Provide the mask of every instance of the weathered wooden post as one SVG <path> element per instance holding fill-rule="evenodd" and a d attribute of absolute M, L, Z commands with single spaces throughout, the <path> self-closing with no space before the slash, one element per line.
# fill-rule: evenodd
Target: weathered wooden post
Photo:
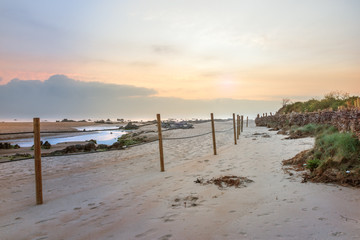
<path fill-rule="evenodd" d="M 36 201 L 37 205 L 43 204 L 42 182 L 41 159 L 41 153 L 40 132 L 40 119 L 38 118 L 33 118 L 33 122 L 34 140 L 34 155 L 35 171 L 36 191 Z"/>
<path fill-rule="evenodd" d="M 237 115 L 237 139 L 239 139 L 240 131 L 240 117 L 241 116 Z"/>
<path fill-rule="evenodd" d="M 241 124 L 241 132 L 243 132 L 244 118 L 243 114 L 242 116 L 241 114 L 241 122 L 240 120 Z"/>
<path fill-rule="evenodd" d="M 235 118 L 235 113 L 233 113 L 233 122 L 234 136 L 234 144 L 236 145 L 237 144 L 236 133 Z"/>
<path fill-rule="evenodd" d="M 164 167 L 164 163 L 163 148 L 162 134 L 161 119 L 160 114 L 157 114 L 157 121 L 158 129 L 159 145 L 160 161 L 161 172 L 164 172 L 165 171 Z"/>
<path fill-rule="evenodd" d="M 211 113 L 211 121 L 212 131 L 213 145 L 214 155 L 217 155 L 216 146 L 215 130 L 214 121 L 213 113 Z"/>
<path fill-rule="evenodd" d="M 248 127 L 248 117 L 247 115 L 246 122 L 246 127 Z"/>

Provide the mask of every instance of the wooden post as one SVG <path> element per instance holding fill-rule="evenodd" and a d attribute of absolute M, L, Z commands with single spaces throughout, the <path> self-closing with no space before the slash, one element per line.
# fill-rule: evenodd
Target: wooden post
<path fill-rule="evenodd" d="M 161 172 L 164 172 L 165 171 L 164 166 L 164 162 L 163 149 L 162 134 L 161 123 L 161 119 L 160 114 L 157 114 L 157 118 L 158 132 L 159 142 L 159 146 L 160 160 Z"/>
<path fill-rule="evenodd" d="M 244 121 L 244 117 L 242 114 L 241 118 L 241 122 L 240 120 L 241 126 L 241 132 L 243 132 L 243 127 L 244 123 L 243 125 Z"/>
<path fill-rule="evenodd" d="M 235 118 L 235 113 L 233 113 L 233 122 L 234 136 L 234 144 L 236 145 L 237 144 L 236 133 Z"/>
<path fill-rule="evenodd" d="M 214 155 L 217 155 L 216 146 L 215 130 L 214 124 L 214 120 L 213 113 L 211 113 L 211 121 L 212 131 L 213 145 Z"/>
<path fill-rule="evenodd" d="M 40 133 L 40 119 L 38 118 L 33 118 L 34 141 L 34 155 L 35 171 L 36 191 L 36 202 L 38 205 L 43 204 L 42 183 L 41 161 L 41 154 Z"/>
<path fill-rule="evenodd" d="M 248 127 L 248 117 L 247 115 L 246 122 L 246 127 Z"/>
<path fill-rule="evenodd" d="M 237 115 L 237 139 L 239 139 L 240 131 L 240 117 L 241 116 Z"/>

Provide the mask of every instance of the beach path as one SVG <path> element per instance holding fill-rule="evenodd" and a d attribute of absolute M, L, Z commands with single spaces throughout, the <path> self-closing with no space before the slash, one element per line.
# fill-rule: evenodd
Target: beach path
<path fill-rule="evenodd" d="M 42 159 L 44 205 L 35 205 L 34 160 L 20 161 L 0 164 L 0 239 L 182 239 L 360 239 L 360 189 L 351 188 L 328 184 L 301 183 L 301 178 L 296 175 L 290 176 L 282 170 L 281 161 L 292 157 L 301 151 L 311 148 L 314 142 L 312 138 L 289 140 L 283 140 L 284 136 L 271 132 L 267 128 L 257 127 L 251 121 L 250 128 L 244 128 L 237 145 L 233 145 L 233 131 L 220 132 L 216 134 L 218 150 L 218 155 L 213 155 L 211 134 L 195 138 L 172 140 L 164 140 L 165 173 L 160 171 L 158 143 L 154 142 L 124 150 L 72 156 L 50 157 Z M 197 179 L 209 180 L 227 175 L 246 177 L 254 181 L 241 188 L 228 187 L 222 189 L 215 185 L 194 183 Z M 194 129 L 182 130 L 174 130 L 163 132 L 164 138 L 187 137 L 212 131 L 210 123 L 194 124 Z M 215 130 L 229 130 L 233 124 L 229 122 L 215 122 Z"/>

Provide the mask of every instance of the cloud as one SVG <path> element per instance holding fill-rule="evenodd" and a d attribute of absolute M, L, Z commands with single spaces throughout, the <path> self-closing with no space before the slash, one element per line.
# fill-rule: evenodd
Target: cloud
<path fill-rule="evenodd" d="M 157 54 L 174 54 L 178 53 L 178 50 L 175 48 L 171 46 L 167 45 L 154 45 L 151 47 L 153 52 Z"/>
<path fill-rule="evenodd" d="M 13 114 L 26 115 L 48 114 L 53 115 L 56 113 L 70 114 L 69 115 L 88 112 L 95 113 L 103 109 L 110 111 L 111 107 L 120 109 L 122 104 L 124 104 L 124 99 L 133 97 L 148 96 L 157 93 L 154 89 L 142 88 L 127 85 L 106 84 L 98 82 L 83 82 L 74 80 L 62 75 L 55 75 L 43 82 L 39 80 L 24 80 L 14 79 L 5 85 L 0 85 L 0 111 L 5 115 Z"/>
<path fill-rule="evenodd" d="M 108 84 L 96 82 L 83 82 L 74 80 L 62 75 L 54 75 L 45 81 L 35 80 L 23 80 L 15 79 L 4 85 L 0 85 L 0 112 L 3 119 L 23 118 L 30 119 L 34 117 L 57 119 L 67 118 L 74 119 L 82 119 L 86 118 L 99 119 L 110 118 L 151 119 L 155 118 L 156 113 L 161 113 L 164 118 L 209 118 L 209 115 L 212 111 L 216 117 L 223 118 L 231 117 L 233 112 L 239 111 L 252 117 L 256 116 L 256 114 L 271 110 L 276 111 L 280 104 L 278 101 L 260 101 L 225 99 L 203 100 L 189 100 L 178 98 L 155 97 L 156 91 L 152 89 L 135 87 L 128 85 L 124 85 Z"/>
<path fill-rule="evenodd" d="M 4 78 L 0 77 L 0 83 L 4 80 L 2 79 Z"/>

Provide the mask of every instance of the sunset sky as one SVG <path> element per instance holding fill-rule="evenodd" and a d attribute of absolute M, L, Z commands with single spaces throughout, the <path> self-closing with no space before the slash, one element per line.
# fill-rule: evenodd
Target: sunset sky
<path fill-rule="evenodd" d="M 134 86 L 153 90 L 148 96 L 153 97 L 176 98 L 191 100 L 208 100 L 221 99 L 270 101 L 277 102 L 286 97 L 295 100 L 306 100 L 313 97 L 320 97 L 331 91 L 338 90 L 355 95 L 360 95 L 360 0 L 277 0 L 271 1 L 243 0 L 183 0 L 179 1 L 159 0 L 133 0 L 129 1 L 111 0 L 104 1 L 86 0 L 56 0 L 52 1 L 44 0 L 29 1 L 25 0 L 1 0 L 0 5 L 0 86 L 5 85 L 15 78 L 22 80 L 46 80 L 53 75 L 60 74 L 75 80 Z"/>

